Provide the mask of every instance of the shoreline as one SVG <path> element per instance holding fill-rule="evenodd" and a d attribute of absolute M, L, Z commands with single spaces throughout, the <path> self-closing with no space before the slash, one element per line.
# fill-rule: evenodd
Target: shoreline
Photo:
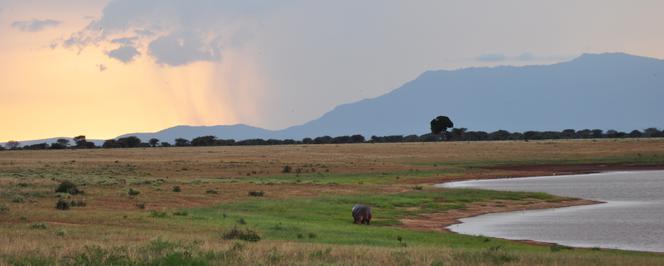
<path fill-rule="evenodd" d="M 449 229 L 450 226 L 463 223 L 461 219 L 469 218 L 487 214 L 535 210 L 552 209 L 600 204 L 606 203 L 604 202 L 578 198 L 571 198 L 563 197 L 563 200 L 552 202 L 547 201 L 541 202 L 531 203 L 515 201 L 496 201 L 472 204 L 461 210 L 452 210 L 441 213 L 434 213 L 401 219 L 401 227 L 414 230 L 427 231 L 434 231 L 444 233 L 451 233 L 460 234 Z M 616 171 L 635 171 L 664 170 L 664 165 L 619 165 L 597 164 L 584 164 L 580 165 L 540 165 L 506 166 L 493 167 L 487 169 L 504 170 L 512 170 L 528 172 L 512 176 L 483 176 L 479 178 L 468 178 L 464 177 L 445 181 L 438 184 L 472 180 L 482 180 L 562 175 L 577 175 L 598 173 Z M 524 239 L 520 240 L 501 238 L 496 238 L 517 242 L 541 246 L 549 246 L 560 245 L 556 243 Z"/>

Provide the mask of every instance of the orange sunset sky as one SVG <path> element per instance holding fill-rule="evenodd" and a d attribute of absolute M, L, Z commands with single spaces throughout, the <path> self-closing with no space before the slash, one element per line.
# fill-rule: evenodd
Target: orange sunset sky
<path fill-rule="evenodd" d="M 0 0 L 0 142 L 86 134 L 90 138 L 105 139 L 132 132 L 156 131 L 175 125 L 210 125 L 244 123 L 271 129 L 280 129 L 316 118 L 340 104 L 381 95 L 416 77 L 423 71 L 478 66 L 544 64 L 568 60 L 585 52 L 624 52 L 664 59 L 663 1 L 535 1 L 361 1 L 278 1 L 134 1 L 128 0 L 106 1 L 22 1 Z"/>

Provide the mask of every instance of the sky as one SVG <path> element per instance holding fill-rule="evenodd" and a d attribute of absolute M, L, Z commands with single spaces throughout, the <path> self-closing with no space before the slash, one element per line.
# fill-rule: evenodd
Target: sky
<path fill-rule="evenodd" d="M 279 129 L 316 119 L 337 105 L 380 96 L 415 78 L 423 71 L 483 66 L 548 64 L 569 60 L 583 53 L 619 52 L 664 59 L 663 1 L 572 0 L 550 1 L 515 0 L 487 1 L 416 0 L 412 1 L 375 0 L 352 1 L 262 0 L 0 0 L 0 141 L 83 135 L 93 138 L 105 139 L 132 132 L 151 132 L 177 125 L 214 125 L 243 123 L 270 129 Z"/>

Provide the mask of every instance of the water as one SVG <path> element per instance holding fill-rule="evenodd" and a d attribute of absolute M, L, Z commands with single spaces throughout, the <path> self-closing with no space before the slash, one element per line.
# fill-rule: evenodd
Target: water
<path fill-rule="evenodd" d="M 457 188 L 461 187 L 511 191 L 521 191 L 544 192 L 557 195 L 588 199 L 606 202 L 601 204 L 553 209 L 491 214 L 462 219 L 462 223 L 448 227 L 456 233 L 488 236 L 519 240 L 527 239 L 580 247 L 595 247 L 664 252 L 664 171 L 635 171 L 633 172 L 615 172 L 581 175 L 555 176 L 454 182 L 441 185 L 445 187 Z"/>

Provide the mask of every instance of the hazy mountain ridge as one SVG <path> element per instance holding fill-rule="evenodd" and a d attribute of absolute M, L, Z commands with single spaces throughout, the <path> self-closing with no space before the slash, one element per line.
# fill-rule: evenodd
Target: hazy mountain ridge
<path fill-rule="evenodd" d="M 371 99 L 340 105 L 319 118 L 306 123 L 281 130 L 268 130 L 245 125 L 197 126 L 179 126 L 152 133 L 125 134 L 119 137 L 134 135 L 145 141 L 154 138 L 170 142 L 179 137 L 189 139 L 200 136 L 213 135 L 223 139 L 280 138 L 278 139 L 362 134 L 368 137 L 372 135 L 415 134 L 429 133 L 429 120 L 441 114 L 450 116 L 457 127 L 489 131 L 504 129 L 512 131 L 577 129 L 590 128 L 625 130 L 664 126 L 664 116 L 660 116 L 661 102 L 664 97 L 664 60 L 618 53 L 600 54 L 585 54 L 571 61 L 549 65 L 485 67 L 430 71 L 425 72 L 415 79 L 384 95 Z M 31 141 L 24 144 L 38 143 Z"/>

